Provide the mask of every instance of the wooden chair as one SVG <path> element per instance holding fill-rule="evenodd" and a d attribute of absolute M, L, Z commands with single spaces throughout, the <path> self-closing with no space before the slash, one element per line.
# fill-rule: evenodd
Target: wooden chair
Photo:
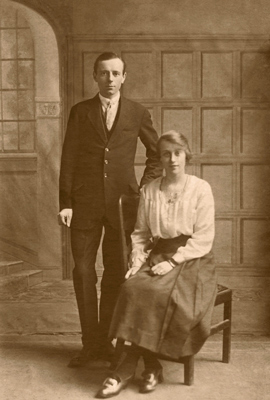
<path fill-rule="evenodd" d="M 130 235 L 133 231 L 136 220 L 139 200 L 139 196 L 135 196 L 122 195 L 119 201 L 120 240 L 121 246 L 121 265 L 124 276 L 128 268 L 128 260 L 131 249 L 131 242 Z M 229 363 L 230 359 L 231 343 L 231 328 L 232 306 L 232 290 L 219 284 L 215 302 L 215 306 L 223 305 L 223 320 L 212 326 L 210 336 L 222 330 L 223 334 L 222 362 Z M 168 357 L 161 357 L 161 359 L 180 363 L 184 364 L 184 383 L 187 385 L 192 385 L 194 380 L 194 356 L 187 356 L 189 357 L 184 357 L 177 360 L 173 360 Z M 124 342 L 118 340 L 117 345 L 117 352 L 120 352 L 124 345 Z"/>

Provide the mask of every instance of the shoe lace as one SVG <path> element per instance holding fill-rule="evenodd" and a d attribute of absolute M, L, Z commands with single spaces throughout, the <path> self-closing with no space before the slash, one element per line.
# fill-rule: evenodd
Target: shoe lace
<path fill-rule="evenodd" d="M 111 385 L 112 387 L 117 385 L 119 383 L 117 379 L 112 377 L 109 377 L 108 379 L 107 377 L 103 384 L 104 387 L 108 387 L 108 389 Z"/>
<path fill-rule="evenodd" d="M 150 383 L 152 383 L 155 379 L 155 374 L 153 372 L 145 371 L 143 374 L 144 380 Z"/>

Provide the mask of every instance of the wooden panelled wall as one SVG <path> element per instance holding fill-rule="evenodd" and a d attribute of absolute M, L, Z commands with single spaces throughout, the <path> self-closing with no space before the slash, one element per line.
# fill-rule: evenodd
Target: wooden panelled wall
<path fill-rule="evenodd" d="M 188 169 L 188 173 L 194 174 L 208 181 L 212 185 L 216 206 L 216 235 L 214 250 L 221 283 L 227 283 L 233 288 L 236 307 L 239 319 L 235 324 L 236 330 L 265 332 L 269 323 L 269 297 L 266 293 L 269 280 L 270 236 L 269 211 L 270 187 L 269 183 L 270 171 L 269 159 L 270 153 L 270 57 L 267 41 L 263 38 L 173 38 L 149 37 L 139 38 L 133 37 L 109 39 L 105 38 L 73 37 L 69 42 L 70 61 L 69 80 L 70 84 L 69 105 L 96 95 L 97 87 L 92 78 L 93 62 L 102 51 L 115 51 L 127 61 L 127 78 L 123 88 L 123 95 L 145 105 L 151 112 L 155 127 L 160 134 L 171 129 L 179 130 L 187 136 L 194 155 L 192 163 Z M 139 143 L 136 159 L 136 169 L 139 180 L 144 167 L 145 155 L 143 144 Z M 254 322 L 247 321 L 254 316 Z"/>

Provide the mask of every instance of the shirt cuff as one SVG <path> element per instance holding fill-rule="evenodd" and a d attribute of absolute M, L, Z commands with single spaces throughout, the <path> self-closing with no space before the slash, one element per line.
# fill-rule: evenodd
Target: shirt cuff
<path fill-rule="evenodd" d="M 175 262 L 176 264 L 180 264 L 184 262 L 185 262 L 185 260 L 184 256 L 180 253 L 175 253 L 171 258 L 171 260 L 174 260 L 171 262 Z"/>
<path fill-rule="evenodd" d="M 131 262 L 132 266 L 141 267 L 142 265 L 146 260 L 148 256 L 148 254 L 143 252 L 135 251 L 135 252 L 131 254 Z"/>

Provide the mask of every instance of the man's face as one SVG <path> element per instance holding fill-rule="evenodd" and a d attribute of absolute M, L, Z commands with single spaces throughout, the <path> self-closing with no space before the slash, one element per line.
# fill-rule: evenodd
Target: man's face
<path fill-rule="evenodd" d="M 98 85 L 99 89 L 101 95 L 107 98 L 111 98 L 120 90 L 121 86 L 124 82 L 126 77 L 126 73 L 123 74 L 123 67 L 124 67 L 123 63 L 120 59 L 116 58 L 111 60 L 100 61 L 98 64 L 97 73 L 94 72 L 93 76 Z"/>

